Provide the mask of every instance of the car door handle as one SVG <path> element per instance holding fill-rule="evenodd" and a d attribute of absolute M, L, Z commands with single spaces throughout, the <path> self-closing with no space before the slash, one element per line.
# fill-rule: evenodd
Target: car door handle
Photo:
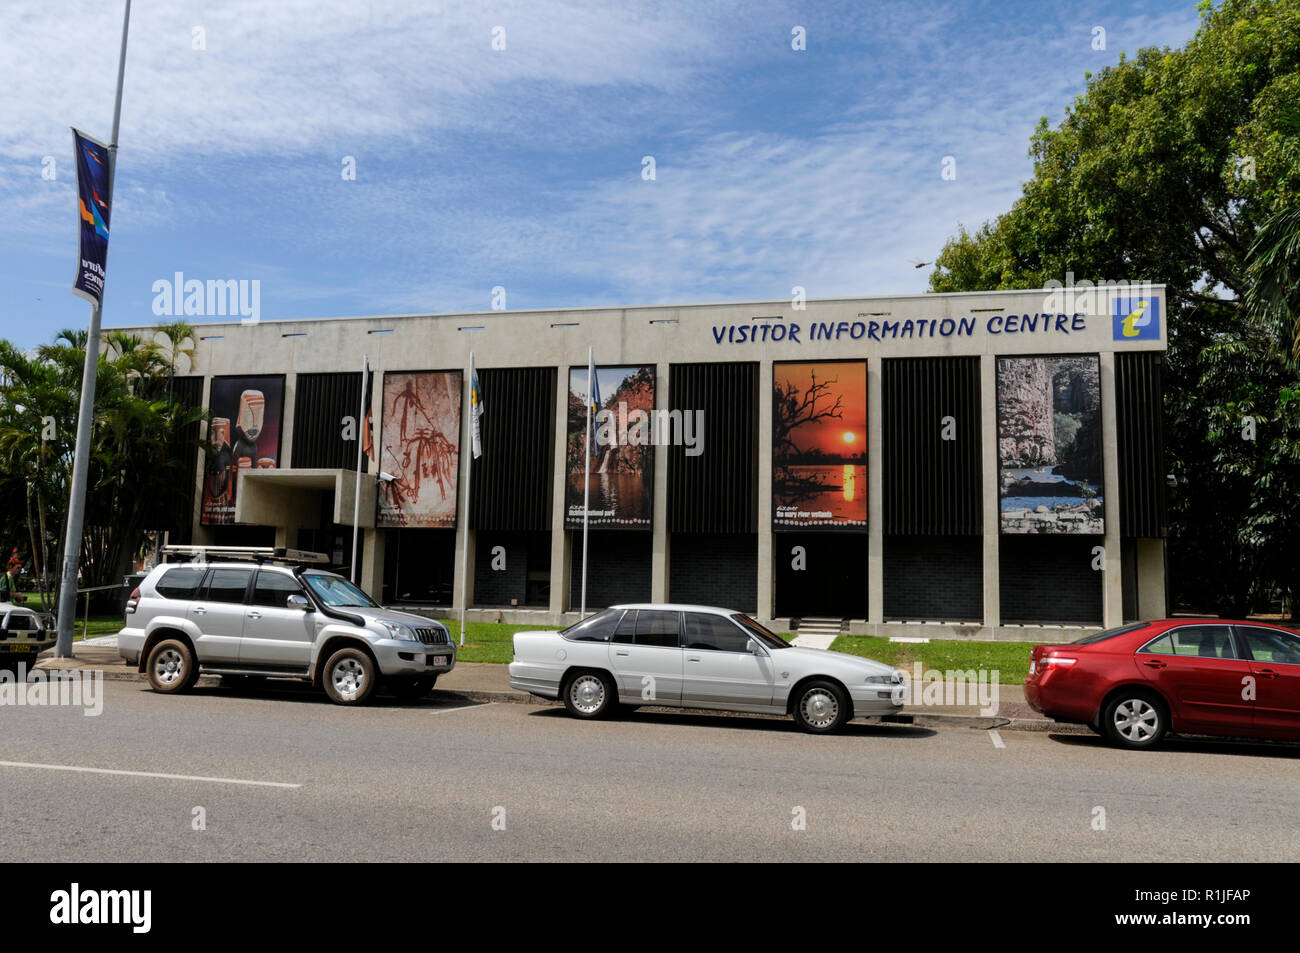
<path fill-rule="evenodd" d="M 197 615 L 201 615 L 206 613 L 206 608 L 201 606 L 195 606 L 192 611 Z"/>
<path fill-rule="evenodd" d="M 1146 666 L 1155 669 L 1161 669 L 1167 667 L 1167 663 L 1159 660 L 1149 660 L 1142 663 Z"/>
<path fill-rule="evenodd" d="M 1274 670 L 1267 668 L 1263 668 L 1258 671 L 1258 673 L 1261 677 L 1268 678 L 1279 678 L 1281 674 Z"/>
<path fill-rule="evenodd" d="M 694 656 L 687 657 L 687 661 L 692 662 L 699 662 L 703 659 L 700 658 L 702 657 Z"/>
<path fill-rule="evenodd" d="M 261 618 L 262 614 L 258 611 L 254 610 L 250 610 L 247 614 L 247 618 L 256 620 Z"/>
<path fill-rule="evenodd" d="M 616 656 L 625 657 L 629 655 L 629 652 L 626 650 L 616 650 L 615 653 Z"/>

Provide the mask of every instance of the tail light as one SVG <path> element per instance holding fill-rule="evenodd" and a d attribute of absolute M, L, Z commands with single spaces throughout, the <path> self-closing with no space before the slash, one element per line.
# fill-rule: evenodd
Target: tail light
<path fill-rule="evenodd" d="M 1039 661 L 1040 667 L 1044 670 L 1049 667 L 1071 667 L 1079 660 L 1073 657 L 1052 655 L 1045 655 Z"/>
<path fill-rule="evenodd" d="M 126 614 L 133 614 L 137 607 L 140 597 L 140 590 L 137 586 L 129 596 L 125 610 Z"/>

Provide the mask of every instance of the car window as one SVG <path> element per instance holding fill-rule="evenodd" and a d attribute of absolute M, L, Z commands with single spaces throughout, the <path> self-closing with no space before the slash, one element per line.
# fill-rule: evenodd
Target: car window
<path fill-rule="evenodd" d="M 1255 661 L 1283 664 L 1300 664 L 1300 637 L 1278 630 L 1255 626 L 1238 626 L 1237 631 L 1242 637 L 1252 656 Z"/>
<path fill-rule="evenodd" d="M 635 631 L 635 642 L 639 645 L 670 647 L 679 647 L 679 615 L 676 611 L 644 610 L 638 612 Z"/>
<path fill-rule="evenodd" d="M 187 599 L 193 597 L 199 586 L 205 571 L 203 567 L 178 567 L 164 572 L 155 585 L 155 590 L 158 595 L 170 599 Z"/>
<path fill-rule="evenodd" d="M 1140 651 L 1149 654 L 1188 656 L 1205 658 L 1236 659 L 1230 634 L 1230 628 L 1226 625 L 1204 625 L 1200 626 L 1181 626 L 1166 633 L 1144 646 Z"/>
<path fill-rule="evenodd" d="M 632 609 L 625 612 L 615 629 L 612 642 L 628 644 L 633 643 L 635 639 L 635 626 L 638 610 Z"/>
<path fill-rule="evenodd" d="M 750 638 L 748 634 L 727 618 L 709 613 L 687 612 L 684 616 L 684 644 L 687 649 L 735 652 L 746 652 Z"/>
<path fill-rule="evenodd" d="M 285 574 L 271 571 L 261 570 L 257 574 L 251 604 L 265 607 L 286 608 L 288 595 L 302 594 L 302 588 L 293 578 Z"/>
<path fill-rule="evenodd" d="M 252 574 L 251 570 L 239 569 L 212 569 L 206 588 L 207 593 L 205 598 L 209 601 L 227 603 L 243 603 L 248 582 Z"/>
<path fill-rule="evenodd" d="M 607 609 L 563 630 L 561 634 L 567 639 L 578 641 L 609 642 L 613 634 L 624 614 L 623 610 Z"/>

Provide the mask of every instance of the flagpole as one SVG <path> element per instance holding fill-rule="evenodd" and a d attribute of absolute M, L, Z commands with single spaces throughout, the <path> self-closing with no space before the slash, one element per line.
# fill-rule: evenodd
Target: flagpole
<path fill-rule="evenodd" d="M 354 506 L 354 516 L 350 580 L 356 585 L 357 579 L 358 539 L 359 535 L 359 515 L 362 473 L 362 457 L 364 445 L 364 436 L 361 430 L 366 424 L 368 369 L 368 355 L 363 355 L 363 364 L 361 378 L 361 403 L 357 423 L 357 441 L 358 445 L 356 467 Z"/>
<path fill-rule="evenodd" d="M 587 581 L 588 549 L 588 523 L 590 471 L 591 411 L 593 391 L 592 382 L 594 374 L 592 349 L 589 345 L 588 378 L 586 400 L 586 428 L 584 434 L 584 496 L 583 519 L 583 540 L 581 578 L 580 620 L 585 617 Z"/>
<path fill-rule="evenodd" d="M 57 617 L 57 635 L 55 655 L 61 658 L 71 657 L 76 607 L 77 583 L 81 541 L 84 525 L 88 472 L 101 321 L 101 302 L 92 302 L 85 356 L 65 537 Z M 125 60 L 129 28 L 130 0 L 126 0 L 121 41 L 111 137 L 108 147 L 108 202 L 111 209 L 124 82 Z"/>
<path fill-rule="evenodd" d="M 473 399 L 474 357 L 472 349 L 470 355 L 470 369 L 466 379 L 466 396 L 465 405 L 468 409 L 468 431 L 470 435 L 470 446 L 468 454 L 462 440 L 461 453 L 466 457 L 465 478 L 465 513 L 464 542 L 462 556 L 462 573 L 460 601 L 460 647 L 464 647 L 465 641 L 468 568 L 468 556 L 470 525 L 469 519 L 471 495 L 471 480 L 473 453 L 473 433 L 475 409 Z"/>

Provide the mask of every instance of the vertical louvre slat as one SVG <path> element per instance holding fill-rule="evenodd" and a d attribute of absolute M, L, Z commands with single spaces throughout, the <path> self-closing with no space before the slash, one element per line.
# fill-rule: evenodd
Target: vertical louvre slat
<path fill-rule="evenodd" d="M 472 464 L 470 521 L 473 530 L 512 531 L 550 531 L 555 443 L 555 409 L 557 369 L 549 367 L 534 368 L 478 369 L 485 409 L 481 422 L 482 456 Z M 467 445 L 462 452 L 471 452 Z"/>
<path fill-rule="evenodd" d="M 361 422 L 355 420 L 361 404 L 361 376 L 359 372 L 300 374 L 296 377 L 292 453 L 292 466 L 296 468 L 355 469 L 357 450 L 355 440 L 343 440 L 343 419 L 348 416 L 355 421 L 353 433 L 361 433 Z M 362 456 L 363 473 L 369 471 L 369 460 Z M 372 372 L 367 388 L 375 386 Z"/>
<path fill-rule="evenodd" d="M 1146 353 L 1122 353 L 1116 355 L 1116 416 L 1118 433 L 1119 501 L 1121 536 L 1161 538 L 1167 535 L 1167 504 L 1165 490 L 1163 450 L 1163 400 L 1161 355 Z"/>
<path fill-rule="evenodd" d="M 976 535 L 982 531 L 978 357 L 889 359 L 882 361 L 882 454 L 884 533 L 894 535 Z M 954 417 L 956 440 L 941 440 L 943 417 Z"/>
<path fill-rule="evenodd" d="M 668 532 L 689 533 L 752 533 L 757 531 L 758 364 L 752 363 L 671 365 L 669 385 L 669 411 L 704 411 L 703 453 L 689 458 L 680 442 L 668 448 Z"/>

